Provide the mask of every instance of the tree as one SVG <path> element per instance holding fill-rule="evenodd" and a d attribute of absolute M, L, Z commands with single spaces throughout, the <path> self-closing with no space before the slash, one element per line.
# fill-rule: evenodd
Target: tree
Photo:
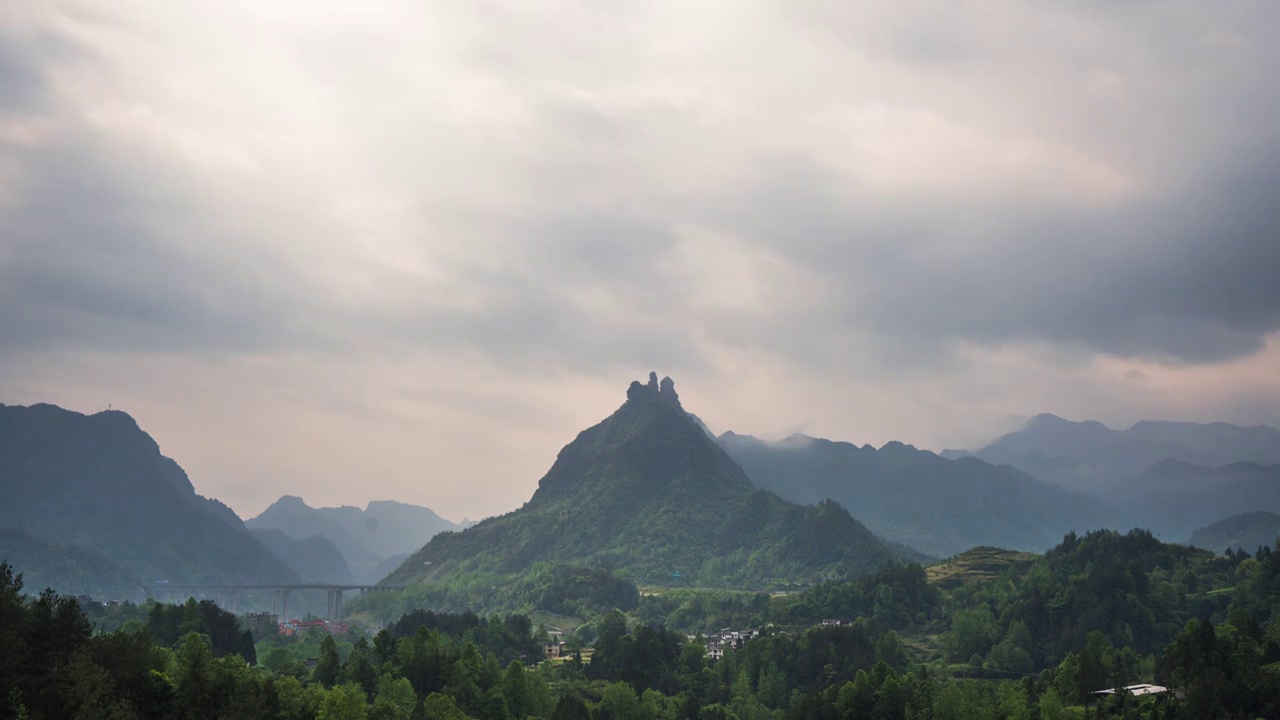
<path fill-rule="evenodd" d="M 901 683 L 895 674 L 891 673 L 885 677 L 881 686 L 875 695 L 872 717 L 876 720 L 903 720 L 905 705 L 902 696 Z"/>
<path fill-rule="evenodd" d="M 992 649 L 990 656 L 992 664 L 999 669 L 1024 673 L 1029 672 L 1033 669 L 1031 656 L 1032 638 L 1025 623 L 1020 620 L 1013 620 L 1003 640 Z"/>
<path fill-rule="evenodd" d="M 787 701 L 787 691 L 786 678 L 775 661 L 770 660 L 767 666 L 761 669 L 757 687 L 757 697 L 766 706 L 773 709 L 782 709 Z"/>
<path fill-rule="evenodd" d="M 1107 657 L 1111 649 L 1111 644 L 1106 635 L 1096 630 L 1090 632 L 1087 637 L 1086 647 L 1079 657 L 1079 684 L 1083 693 L 1088 693 L 1108 688 L 1111 674 L 1107 661 Z"/>
<path fill-rule="evenodd" d="M 395 652 L 395 640 L 389 631 L 384 628 L 377 633 L 374 638 L 373 651 L 373 659 L 377 665 L 381 665 L 391 660 Z"/>
<path fill-rule="evenodd" d="M 379 677 L 376 686 L 376 694 L 371 713 L 371 720 L 409 720 L 417 704 L 417 697 L 409 680 L 403 677 L 395 678 L 389 673 L 385 673 Z"/>
<path fill-rule="evenodd" d="M 839 716 L 845 720 L 852 720 L 856 717 L 857 709 L 857 689 L 852 681 L 846 681 L 841 687 L 837 694 L 835 706 Z"/>
<path fill-rule="evenodd" d="M 182 638 L 175 654 L 175 674 L 177 703 L 184 717 L 195 718 L 216 718 L 220 709 L 220 704 L 215 696 L 214 687 L 213 659 L 210 647 L 204 635 L 192 632 Z"/>
<path fill-rule="evenodd" d="M 1006 681 L 1000 683 L 997 689 L 997 699 L 1000 712 L 1007 720 L 1030 720 L 1031 714 L 1027 690 L 1019 683 Z"/>
<path fill-rule="evenodd" d="M 127 704 L 117 695 L 109 673 L 103 668 L 92 661 L 87 652 L 82 650 L 73 655 L 67 672 L 72 679 L 70 692 L 73 710 L 72 720 L 128 720 L 131 716 Z"/>
<path fill-rule="evenodd" d="M 368 642 L 363 636 L 357 640 L 343 668 L 343 679 L 348 682 L 353 682 L 360 685 L 362 689 L 366 694 L 374 693 L 377 676 L 370 656 L 371 654 Z"/>
<path fill-rule="evenodd" d="M 336 643 L 331 635 L 326 635 L 321 643 L 320 653 L 313 671 L 313 679 L 327 689 L 333 687 L 338 680 L 342 669 Z"/>
<path fill-rule="evenodd" d="M 422 702 L 423 715 L 430 720 L 469 720 L 466 714 L 458 708 L 452 697 L 438 693 L 431 693 Z"/>
<path fill-rule="evenodd" d="M 737 715 L 724 706 L 718 703 L 713 703 L 702 707 L 699 712 L 698 716 L 698 720 L 738 720 Z"/>
<path fill-rule="evenodd" d="M 368 720 L 368 710 L 365 693 L 355 682 L 335 686 L 326 692 L 315 720 Z"/>
<path fill-rule="evenodd" d="M 602 693 L 602 698 L 596 709 L 594 716 L 596 720 L 640 720 L 640 705 L 638 697 L 630 685 L 624 682 L 616 682 L 607 686 Z"/>
<path fill-rule="evenodd" d="M 1058 692 L 1052 688 L 1048 688 L 1041 696 L 1038 703 L 1040 720 L 1061 720 L 1065 711 L 1065 706 Z"/>
<path fill-rule="evenodd" d="M 590 720 L 590 713 L 585 703 L 578 696 L 571 694 L 567 694 L 560 697 L 551 716 L 551 720 Z"/>
<path fill-rule="evenodd" d="M 310 720 L 315 717 L 319 702 L 324 698 L 315 696 L 313 690 L 323 690 L 315 685 L 310 689 L 304 687 L 297 678 L 287 676 L 277 680 L 275 684 L 277 696 L 281 709 L 281 715 L 284 720 Z"/>

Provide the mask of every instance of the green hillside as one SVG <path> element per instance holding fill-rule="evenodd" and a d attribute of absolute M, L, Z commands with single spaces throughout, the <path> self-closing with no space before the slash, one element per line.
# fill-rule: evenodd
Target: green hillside
<path fill-rule="evenodd" d="M 539 562 L 583 564 L 621 571 L 644 584 L 756 587 L 822 575 L 845 577 L 868 571 L 905 552 L 888 546 L 834 502 L 802 507 L 754 487 L 743 471 L 683 410 L 669 377 L 660 385 L 652 374 L 648 384 L 631 383 L 625 403 L 608 419 L 584 431 L 562 451 L 533 496 L 521 509 L 480 523 L 464 531 L 439 534 L 387 579 L 388 583 L 437 582 L 458 572 L 518 573 Z"/>
<path fill-rule="evenodd" d="M 22 573 L 27 591 L 35 594 L 49 587 L 65 595 L 88 595 L 98 600 L 127 600 L 139 602 L 145 599 L 145 592 L 138 580 L 100 554 L 77 547 L 63 547 L 42 541 L 20 528 L 0 528 L 0 561 L 8 562 L 16 572 Z"/>

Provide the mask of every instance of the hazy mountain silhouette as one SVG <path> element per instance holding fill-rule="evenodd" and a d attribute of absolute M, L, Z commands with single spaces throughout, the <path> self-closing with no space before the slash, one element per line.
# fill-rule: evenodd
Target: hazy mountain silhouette
<path fill-rule="evenodd" d="M 1268 426 L 1242 427 L 1220 422 L 1205 424 L 1159 421 L 1141 421 L 1126 430 L 1114 430 L 1096 421 L 1072 422 L 1047 413 L 1031 418 L 1024 429 L 1007 434 L 979 451 L 945 450 L 941 455 L 952 459 L 971 455 L 990 463 L 1011 465 L 1045 481 L 1071 489 L 1107 494 L 1113 490 L 1116 483 L 1140 474 L 1165 458 L 1213 468 L 1244 461 L 1264 465 L 1280 463 L 1280 431 Z"/>
<path fill-rule="evenodd" d="M 0 406 L 0 525 L 20 526 L 45 543 L 83 548 L 103 556 L 146 584 L 154 581 L 240 583 L 297 581 L 297 575 L 252 537 L 235 514 L 222 503 L 199 496 L 178 463 L 162 455 L 155 441 L 127 414 L 115 410 L 87 415 L 44 404 L 29 406 Z"/>
<path fill-rule="evenodd" d="M 387 559 L 405 555 L 419 549 L 438 532 L 461 529 L 458 525 L 442 518 L 429 508 L 392 501 L 371 501 L 364 510 L 351 506 L 312 508 L 299 497 L 285 495 L 256 517 L 246 521 L 245 526 L 256 529 L 276 529 L 295 539 L 300 540 L 318 535 L 327 539 L 338 549 L 355 581 L 372 583 L 385 576 Z"/>
<path fill-rule="evenodd" d="M 299 539 L 290 536 L 281 530 L 273 528 L 249 528 L 250 533 L 271 552 L 297 573 L 304 582 L 315 582 L 348 584 L 353 582 L 351 571 L 335 544 L 321 534 Z"/>
<path fill-rule="evenodd" d="M 973 458 L 952 460 L 893 441 L 880 448 L 794 435 L 780 442 L 768 442 L 727 431 L 717 441 L 757 485 L 797 503 L 813 503 L 829 497 L 848 509 L 878 535 L 939 557 L 952 555 L 981 545 L 1038 552 L 1057 544 L 1068 531 L 1092 529 L 1108 525 L 1114 519 L 1096 498 L 1040 481 L 1012 467 L 992 465 Z"/>
<path fill-rule="evenodd" d="M 1209 468 L 1173 460 L 1163 460 L 1137 476 L 1118 483 L 1107 497 L 1122 513 L 1127 525 L 1147 528 L 1170 541 L 1182 541 L 1197 530 L 1221 519 L 1248 512 L 1261 511 L 1280 513 L 1280 464 L 1264 466 L 1253 463 L 1234 463 L 1217 468 Z"/>

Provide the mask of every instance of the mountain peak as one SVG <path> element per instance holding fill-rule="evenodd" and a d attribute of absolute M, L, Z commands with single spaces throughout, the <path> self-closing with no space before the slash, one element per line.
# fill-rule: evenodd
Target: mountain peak
<path fill-rule="evenodd" d="M 257 517 L 288 516 L 292 516 L 308 512 L 312 510 L 306 503 L 304 499 L 298 496 L 288 495 L 283 495 L 260 513 Z"/>
<path fill-rule="evenodd" d="M 650 372 L 647 384 L 642 384 L 638 381 L 633 381 L 627 391 L 627 402 L 638 402 L 659 401 L 676 408 L 682 409 L 678 395 L 674 387 L 674 381 L 668 376 L 664 377 L 659 381 L 656 372 Z"/>
<path fill-rule="evenodd" d="M 406 582 L 457 571 L 483 569 L 499 573 L 520 572 L 537 562 L 601 565 L 625 570 L 642 582 L 661 584 L 681 574 L 718 586 L 772 581 L 796 573 L 836 572 L 839 576 L 865 570 L 898 555 L 842 509 L 805 507 L 755 488 L 743 470 L 681 405 L 672 380 L 650 373 L 646 382 L 637 380 L 628 385 L 626 402 L 604 420 L 584 430 L 562 448 L 531 498 L 519 509 L 459 532 L 436 536 L 389 578 L 388 582 Z"/>

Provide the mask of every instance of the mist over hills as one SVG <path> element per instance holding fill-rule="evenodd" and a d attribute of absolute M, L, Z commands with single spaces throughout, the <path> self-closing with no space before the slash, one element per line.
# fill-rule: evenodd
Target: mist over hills
<path fill-rule="evenodd" d="M 1280 513 L 1280 464 L 1266 466 L 1245 462 L 1238 462 L 1216 468 L 1210 468 L 1173 460 L 1164 460 L 1137 476 L 1119 484 L 1107 494 L 1107 499 L 1119 508 L 1124 508 L 1125 517 L 1131 524 L 1149 528 L 1169 541 L 1182 541 L 1198 529 L 1224 519 L 1247 512 L 1262 511 Z"/>
<path fill-rule="evenodd" d="M 189 478 L 127 414 L 114 410 L 87 415 L 40 403 L 29 407 L 0 405 L 0 517 L 0 526 L 20 527 L 34 537 L 53 546 L 81 548 L 103 556 L 129 576 L 148 584 L 162 579 L 174 583 L 228 583 L 297 582 L 298 575 L 263 547 L 225 504 L 197 495 Z"/>
<path fill-rule="evenodd" d="M 320 582 L 348 584 L 355 582 L 349 566 L 337 547 L 329 538 L 318 534 L 303 538 L 294 538 L 277 528 L 249 528 L 249 532 L 268 550 L 296 572 L 303 582 L 309 583 Z"/>
<path fill-rule="evenodd" d="M 327 540 L 338 552 L 351 577 L 357 582 L 372 583 L 389 573 L 388 560 L 397 559 L 396 566 L 410 553 L 420 548 L 439 532 L 459 530 L 462 526 L 442 518 L 429 508 L 392 501 L 375 501 L 368 503 L 365 509 L 349 506 L 326 508 L 312 508 L 300 497 L 285 495 L 257 516 L 245 522 L 246 527 L 256 530 L 275 529 L 298 541 L 317 536 Z"/>
<path fill-rule="evenodd" d="M 1126 430 L 1115 430 L 1097 421 L 1071 421 L 1049 414 L 1041 414 L 1031 419 L 1023 429 L 1005 435 L 978 451 L 946 450 L 940 454 L 950 459 L 972 456 L 993 464 L 1008 464 L 1041 479 L 1069 489 L 1104 494 L 1111 492 L 1119 482 L 1142 474 L 1166 458 L 1213 469 L 1241 461 L 1266 466 L 1280 462 L 1280 430 L 1267 426 L 1243 427 L 1221 422 L 1207 424 L 1164 421 L 1141 421 Z"/>
<path fill-rule="evenodd" d="M 1114 522 L 1113 514 L 1095 498 L 1040 481 L 1012 467 L 992 465 L 972 457 L 952 460 L 893 441 L 879 449 L 799 435 L 774 443 L 726 431 L 717 441 L 757 485 L 793 502 L 808 504 L 831 498 L 846 508 L 878 535 L 942 558 L 982 545 L 1039 552 L 1058 543 L 1066 532 L 1107 526 Z"/>
<path fill-rule="evenodd" d="M 676 582 L 718 586 L 745 586 L 824 575 L 854 575 L 911 552 L 886 544 L 835 502 L 803 507 L 756 488 L 742 469 L 681 406 L 672 380 L 651 374 L 648 383 L 632 382 L 622 406 L 602 422 L 583 431 L 563 449 L 529 501 L 511 513 L 484 521 L 464 531 L 437 535 L 386 580 L 395 583 L 438 580 L 462 571 L 512 573 L 538 563 L 589 565 L 624 571 L 640 582 L 666 584 Z"/>
<path fill-rule="evenodd" d="M 1221 553 L 1229 549 L 1240 550 L 1253 553 L 1263 546 L 1280 548 L 1280 515 L 1272 512 L 1256 511 L 1233 516 L 1199 529 L 1191 534 L 1187 544 Z"/>

